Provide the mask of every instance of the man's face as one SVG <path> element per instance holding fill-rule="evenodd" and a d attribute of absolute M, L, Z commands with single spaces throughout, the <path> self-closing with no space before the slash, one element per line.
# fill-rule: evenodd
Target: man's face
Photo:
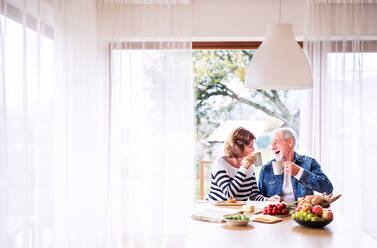
<path fill-rule="evenodd" d="M 293 140 L 292 138 L 291 138 L 286 141 L 285 141 L 280 133 L 276 133 L 273 138 L 271 142 L 272 147 L 272 151 L 274 154 L 277 160 L 285 161 L 289 153 L 293 152 L 294 147 Z"/>

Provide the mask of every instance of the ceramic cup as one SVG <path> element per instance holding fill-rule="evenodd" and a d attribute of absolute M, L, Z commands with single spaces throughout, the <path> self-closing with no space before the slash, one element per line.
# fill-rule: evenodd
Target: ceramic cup
<path fill-rule="evenodd" d="M 262 161 L 261 152 L 256 152 L 252 154 L 252 155 L 254 159 L 254 164 L 257 168 L 258 167 L 262 165 Z"/>
<path fill-rule="evenodd" d="M 283 166 L 283 161 L 273 161 L 272 164 L 274 175 L 282 175 L 284 167 Z"/>

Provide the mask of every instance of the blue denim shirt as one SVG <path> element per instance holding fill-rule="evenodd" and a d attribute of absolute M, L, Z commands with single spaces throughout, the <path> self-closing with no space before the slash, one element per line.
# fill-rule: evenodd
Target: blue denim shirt
<path fill-rule="evenodd" d="M 294 163 L 304 169 L 304 171 L 299 181 L 293 176 L 291 177 L 292 183 L 293 193 L 296 201 L 298 197 L 302 197 L 306 195 L 313 195 L 313 190 L 321 193 L 325 192 L 328 194 L 332 193 L 333 187 L 329 179 L 324 173 L 321 168 L 318 162 L 314 159 L 303 155 L 298 155 L 295 151 L 294 158 Z M 265 196 L 270 197 L 274 195 L 281 195 L 282 191 L 283 184 L 284 178 L 284 174 L 280 175 L 274 175 L 272 167 L 273 160 L 263 166 L 260 173 L 258 186 L 261 193 Z"/>

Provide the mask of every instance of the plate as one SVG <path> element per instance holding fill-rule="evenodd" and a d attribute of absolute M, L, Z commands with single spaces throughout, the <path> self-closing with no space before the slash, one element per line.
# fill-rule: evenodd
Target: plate
<path fill-rule="evenodd" d="M 246 204 L 246 202 L 244 201 L 238 201 L 234 203 L 224 202 L 215 202 L 214 205 L 217 206 L 242 206 Z"/>
<path fill-rule="evenodd" d="M 326 226 L 327 225 L 332 222 L 332 219 L 327 219 L 329 220 L 315 222 L 309 221 L 301 221 L 303 220 L 296 219 L 292 217 L 293 220 L 297 223 L 304 226 L 312 228 L 322 228 Z"/>

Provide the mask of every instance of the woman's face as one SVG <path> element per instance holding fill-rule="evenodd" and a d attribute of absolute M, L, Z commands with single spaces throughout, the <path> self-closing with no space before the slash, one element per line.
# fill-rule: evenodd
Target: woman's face
<path fill-rule="evenodd" d="M 249 145 L 245 146 L 244 150 L 243 157 L 247 156 L 252 153 L 253 153 L 254 149 L 254 145 L 255 141 L 254 139 Z"/>

